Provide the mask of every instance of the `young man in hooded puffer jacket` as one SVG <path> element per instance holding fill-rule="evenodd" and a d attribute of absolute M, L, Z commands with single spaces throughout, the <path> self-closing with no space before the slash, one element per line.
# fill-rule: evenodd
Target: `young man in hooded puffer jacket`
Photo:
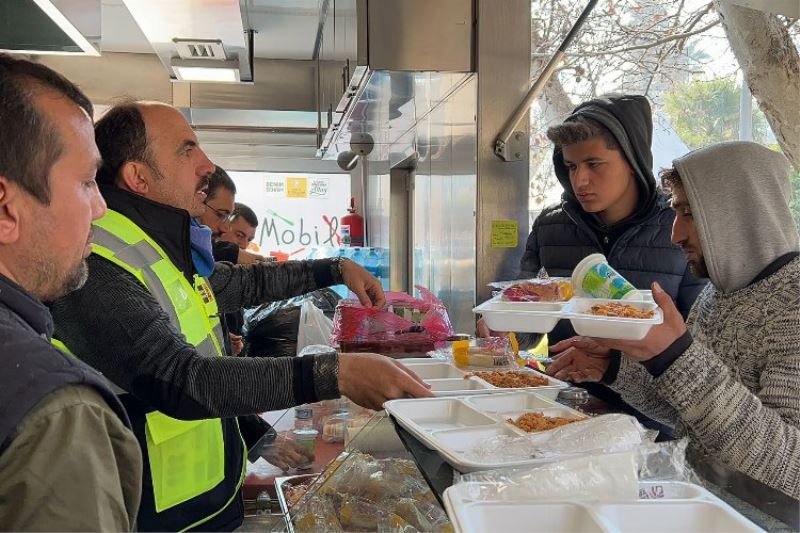
<path fill-rule="evenodd" d="M 692 276 L 681 250 L 669 241 L 674 216 L 667 197 L 658 187 L 652 171 L 653 159 L 651 148 L 653 128 L 650 104 L 644 96 L 610 94 L 579 104 L 562 124 L 550 128 L 546 133 L 554 145 L 553 159 L 555 172 L 564 191 L 558 204 L 544 209 L 534 222 L 521 263 L 520 278 L 536 277 L 542 267 L 551 276 L 570 276 L 579 262 L 589 254 L 603 253 L 612 267 L 639 289 L 647 289 L 656 280 L 676 302 L 684 318 L 707 280 Z M 575 334 L 568 320 L 563 320 L 547 335 L 553 354 L 568 350 Z M 586 389 L 617 407 L 634 414 L 616 395 L 602 386 L 587 383 Z M 522 346 L 528 347 L 539 341 L 539 335 L 517 334 Z M 478 332 L 486 336 L 489 332 L 479 323 Z M 664 431 L 663 426 L 647 423 Z"/>

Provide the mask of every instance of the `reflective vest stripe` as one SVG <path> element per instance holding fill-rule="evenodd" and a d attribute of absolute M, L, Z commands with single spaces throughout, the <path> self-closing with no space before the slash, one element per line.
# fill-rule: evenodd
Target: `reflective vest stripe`
<path fill-rule="evenodd" d="M 222 330 L 214 295 L 204 278 L 195 275 L 194 287 L 170 260 L 162 248 L 129 219 L 110 209 L 106 215 L 95 223 L 93 251 L 122 268 L 145 286 L 168 315 L 172 324 L 202 356 L 223 356 Z M 156 511 L 160 512 L 180 504 L 211 490 L 223 480 L 225 475 L 225 463 L 222 425 L 220 419 L 183 421 L 174 419 L 158 411 L 147 412 L 145 431 Z M 187 527 L 193 527 L 206 521 L 225 509 L 226 503 L 209 516 Z M 236 497 L 244 477 L 244 469 L 236 489 L 230 498 Z"/>

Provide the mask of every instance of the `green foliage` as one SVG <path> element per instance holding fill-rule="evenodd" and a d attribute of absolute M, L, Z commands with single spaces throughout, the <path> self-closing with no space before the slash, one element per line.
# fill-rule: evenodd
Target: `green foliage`
<path fill-rule="evenodd" d="M 683 142 L 692 150 L 713 143 L 738 139 L 739 131 L 739 112 L 741 89 L 733 79 L 717 79 L 710 81 L 695 81 L 676 85 L 672 91 L 666 95 L 664 108 L 673 127 Z M 753 141 L 765 144 L 769 137 L 769 126 L 762 112 L 754 105 L 753 112 Z"/>

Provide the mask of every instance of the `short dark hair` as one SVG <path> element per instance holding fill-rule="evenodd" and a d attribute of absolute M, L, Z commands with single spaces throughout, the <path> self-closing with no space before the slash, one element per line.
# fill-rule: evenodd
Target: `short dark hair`
<path fill-rule="evenodd" d="M 595 120 L 585 117 L 579 115 L 573 119 L 567 121 L 559 125 L 551 127 L 547 130 L 546 135 L 557 148 L 568 146 L 597 138 L 602 138 L 605 142 L 607 149 L 621 150 L 619 143 L 610 130 Z"/>
<path fill-rule="evenodd" d="M 241 217 L 252 227 L 257 228 L 259 224 L 259 220 L 256 214 L 251 208 L 244 204 L 237 202 L 235 204 L 235 208 L 233 212 L 234 218 Z"/>
<path fill-rule="evenodd" d="M 153 166 L 152 156 L 149 149 L 146 129 L 144 119 L 139 104 L 134 101 L 126 101 L 111 108 L 95 125 L 95 139 L 103 161 L 102 165 L 98 171 L 96 179 L 98 183 L 116 184 L 121 167 L 128 161 L 141 161 Z"/>
<path fill-rule="evenodd" d="M 0 126 L 0 174 L 17 184 L 43 204 L 48 205 L 51 199 L 49 176 L 51 168 L 63 153 L 64 147 L 55 123 L 36 108 L 34 98 L 42 91 L 54 91 L 69 99 L 86 112 L 91 120 L 93 116 L 93 107 L 89 99 L 78 87 L 61 75 L 46 66 L 0 53 Z"/>
<path fill-rule="evenodd" d="M 218 166 L 215 166 L 215 170 L 209 177 L 207 195 L 209 199 L 214 198 L 218 189 L 223 188 L 229 190 L 232 194 L 236 194 L 236 187 L 233 181 L 224 169 Z"/>
<path fill-rule="evenodd" d="M 663 188 L 669 191 L 673 190 L 676 187 L 683 188 L 682 180 L 677 170 L 673 167 L 668 168 L 662 168 L 659 173 L 659 177 Z"/>

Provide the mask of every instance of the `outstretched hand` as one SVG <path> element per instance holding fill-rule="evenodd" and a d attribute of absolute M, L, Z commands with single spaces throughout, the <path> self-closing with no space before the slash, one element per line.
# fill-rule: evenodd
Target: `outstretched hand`
<path fill-rule="evenodd" d="M 413 371 L 392 359 L 385 356 L 371 353 L 342 353 L 339 357 L 339 389 L 340 393 L 359 405 L 374 410 L 381 410 L 384 402 L 394 399 L 424 397 L 432 396 L 429 386 L 422 381 Z"/>
<path fill-rule="evenodd" d="M 384 291 L 379 280 L 365 269 L 353 261 L 346 260 L 341 262 L 341 271 L 344 284 L 357 296 L 361 304 L 365 307 L 372 307 L 381 308 L 385 306 L 386 302 Z"/>

